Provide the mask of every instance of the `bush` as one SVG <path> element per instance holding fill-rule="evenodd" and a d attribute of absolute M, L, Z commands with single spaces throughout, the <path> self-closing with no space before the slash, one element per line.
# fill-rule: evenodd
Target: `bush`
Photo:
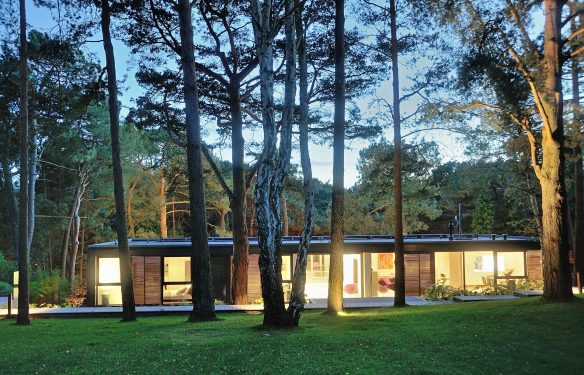
<path fill-rule="evenodd" d="M 447 280 L 446 278 L 440 278 L 437 283 L 430 286 L 426 289 L 423 295 L 424 298 L 431 301 L 444 300 L 451 300 L 454 296 L 463 295 L 471 295 L 471 292 L 465 289 L 461 288 L 457 288 L 446 284 Z"/>
<path fill-rule="evenodd" d="M 0 295 L 5 294 L 11 294 L 13 290 L 13 289 L 12 285 L 2 281 L 0 281 Z"/>
<path fill-rule="evenodd" d="M 48 271 L 38 269 L 32 272 L 31 277 L 30 289 L 31 303 L 41 307 L 49 305 L 63 305 L 68 294 L 68 283 L 66 279 L 62 278 L 58 270 Z"/>
<path fill-rule="evenodd" d="M 87 291 L 87 287 L 84 285 L 80 285 L 75 288 L 75 293 L 66 297 L 64 306 L 67 307 L 73 307 L 77 308 L 82 306 L 84 305 L 86 301 Z"/>
<path fill-rule="evenodd" d="M 17 265 L 15 261 L 12 261 L 5 258 L 4 254 L 0 253 L 0 281 L 12 284 L 13 282 L 13 274 L 17 269 Z"/>

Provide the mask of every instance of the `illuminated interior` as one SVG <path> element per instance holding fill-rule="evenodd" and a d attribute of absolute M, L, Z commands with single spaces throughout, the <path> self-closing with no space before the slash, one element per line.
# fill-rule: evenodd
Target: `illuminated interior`
<path fill-rule="evenodd" d="M 446 284 L 455 287 L 460 288 L 464 287 L 463 278 L 462 258 L 463 260 L 462 252 L 435 252 L 435 282 L 438 283 L 444 280 Z"/>
<path fill-rule="evenodd" d="M 121 305 L 122 303 L 120 280 L 120 273 L 119 258 L 98 258 L 98 275 L 97 298 L 98 305 L 108 306 L 109 305 Z"/>
<path fill-rule="evenodd" d="M 386 297 L 390 297 L 394 296 L 395 268 L 395 257 L 393 253 L 371 253 L 371 292 L 372 296 Z"/>
<path fill-rule="evenodd" d="M 191 261 L 190 257 L 164 257 L 164 268 L 163 291 L 163 303 L 175 303 L 188 302 L 192 299 L 191 276 Z"/>

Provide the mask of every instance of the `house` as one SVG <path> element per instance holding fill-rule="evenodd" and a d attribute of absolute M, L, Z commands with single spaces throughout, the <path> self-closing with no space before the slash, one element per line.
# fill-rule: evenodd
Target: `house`
<path fill-rule="evenodd" d="M 406 295 L 419 297 L 429 285 L 442 280 L 453 286 L 470 289 L 478 286 L 512 282 L 524 279 L 542 279 L 542 269 L 539 238 L 502 235 L 463 235 L 451 237 L 443 234 L 429 235 L 406 235 L 404 239 L 405 253 L 405 271 Z M 135 300 L 137 305 L 152 305 L 188 303 L 191 297 L 190 239 L 130 239 L 129 244 L 132 261 Z M 346 236 L 344 252 L 344 298 L 387 297 L 394 295 L 393 286 L 395 277 L 394 260 L 394 236 Z M 117 242 L 108 242 L 88 246 L 87 252 L 88 304 L 93 306 L 121 305 L 121 294 Z M 327 298 L 330 236 L 314 236 L 312 240 L 307 265 L 306 296 L 310 298 Z M 209 238 L 214 295 L 217 300 L 229 302 L 232 267 L 233 242 L 231 238 Z M 282 277 L 285 293 L 289 294 L 299 237 L 284 237 L 282 247 Z M 261 289 L 258 263 L 259 251 L 257 238 L 249 238 L 249 269 L 248 294 L 250 302 L 261 297 Z"/>

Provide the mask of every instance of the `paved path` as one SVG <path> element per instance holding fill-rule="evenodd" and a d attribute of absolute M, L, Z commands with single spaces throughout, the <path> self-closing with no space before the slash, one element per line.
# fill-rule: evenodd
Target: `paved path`
<path fill-rule="evenodd" d="M 120 316 L 122 311 L 120 306 L 110 307 L 94 307 L 72 308 L 34 308 L 30 310 L 31 316 L 48 318 L 53 317 L 95 317 Z M 177 314 L 184 315 L 192 310 L 192 306 L 188 305 L 182 306 L 137 306 L 137 312 L 141 315 L 168 315 Z M 393 298 L 360 298 L 344 299 L 344 307 L 350 309 L 357 308 L 382 307 L 389 307 L 393 306 Z M 263 305 L 254 304 L 252 305 L 216 305 L 216 312 L 259 312 L 263 310 Z M 441 301 L 433 302 L 427 301 L 419 297 L 407 297 L 406 302 L 410 305 L 426 305 L 452 303 L 450 301 Z M 326 299 L 316 299 L 311 301 L 305 306 L 307 310 L 313 309 L 317 310 L 326 308 Z M 7 314 L 7 310 L 5 307 L 0 310 L 0 316 Z M 17 312 L 13 306 L 13 315 Z"/>

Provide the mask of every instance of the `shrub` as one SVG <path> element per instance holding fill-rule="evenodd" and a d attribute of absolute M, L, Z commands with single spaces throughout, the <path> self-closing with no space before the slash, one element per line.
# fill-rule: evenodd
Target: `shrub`
<path fill-rule="evenodd" d="M 443 277 L 439 279 L 437 283 L 430 286 L 426 289 L 423 295 L 424 298 L 431 301 L 444 300 L 451 300 L 454 296 L 463 295 L 471 295 L 471 292 L 467 290 L 461 288 L 457 288 L 447 284 L 447 279 Z"/>
<path fill-rule="evenodd" d="M 13 282 L 13 274 L 17 269 L 17 265 L 15 261 L 9 260 L 5 258 L 4 254 L 0 253 L 0 281 L 12 284 Z"/>
<path fill-rule="evenodd" d="M 12 285 L 2 281 L 0 281 L 0 295 L 5 294 L 11 294 L 13 290 L 13 289 Z"/>
<path fill-rule="evenodd" d="M 80 285 L 75 288 L 75 293 L 66 297 L 64 306 L 69 307 L 73 307 L 77 308 L 82 306 L 84 305 L 86 301 L 87 291 L 87 287 L 84 285 Z"/>
<path fill-rule="evenodd" d="M 65 298 L 68 294 L 68 283 L 66 279 L 62 278 L 58 270 L 48 271 L 37 269 L 32 272 L 31 277 L 30 290 L 31 302 L 40 307 L 51 305 L 61 305 L 65 302 Z"/>

